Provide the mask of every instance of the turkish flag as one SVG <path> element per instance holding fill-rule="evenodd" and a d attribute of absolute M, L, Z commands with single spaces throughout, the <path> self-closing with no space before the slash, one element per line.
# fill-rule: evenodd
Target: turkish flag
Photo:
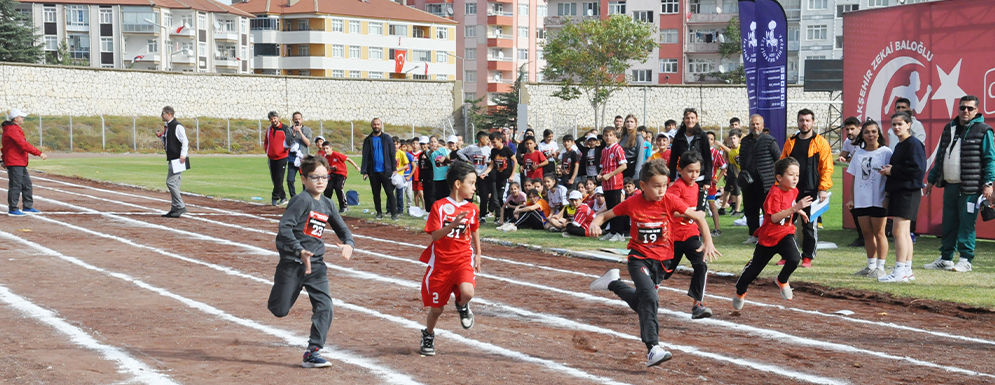
<path fill-rule="evenodd" d="M 395 50 L 395 73 L 402 73 L 406 58 L 406 50 Z"/>
<path fill-rule="evenodd" d="M 425 66 L 425 74 L 427 77 L 428 73 L 428 67 L 429 65 L 426 61 Z"/>

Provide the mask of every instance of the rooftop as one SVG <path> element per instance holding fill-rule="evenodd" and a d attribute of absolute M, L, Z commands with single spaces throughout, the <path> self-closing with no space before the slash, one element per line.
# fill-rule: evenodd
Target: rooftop
<path fill-rule="evenodd" d="M 441 17 L 388 0 L 249 0 L 232 5 L 238 9 L 258 15 L 313 14 L 322 14 L 348 16 L 370 18 L 445 24 L 457 24 L 452 20 Z"/>
<path fill-rule="evenodd" d="M 212 0 L 18 0 L 22 3 L 66 4 L 107 5 L 138 6 L 144 6 L 165 8 L 172 9 L 187 9 L 205 12 L 226 13 L 244 17 L 255 17 L 252 14 L 234 7 Z"/>

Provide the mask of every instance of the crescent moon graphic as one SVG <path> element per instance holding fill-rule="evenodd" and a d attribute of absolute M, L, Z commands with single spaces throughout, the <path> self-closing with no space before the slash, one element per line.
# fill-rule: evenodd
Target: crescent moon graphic
<path fill-rule="evenodd" d="M 894 59 L 883 65 L 877 74 L 868 94 L 868 102 L 865 117 L 874 119 L 876 121 L 880 122 L 883 109 L 884 99 L 884 95 L 893 77 L 902 67 L 914 64 L 925 67 L 920 61 L 912 57 L 902 56 Z"/>

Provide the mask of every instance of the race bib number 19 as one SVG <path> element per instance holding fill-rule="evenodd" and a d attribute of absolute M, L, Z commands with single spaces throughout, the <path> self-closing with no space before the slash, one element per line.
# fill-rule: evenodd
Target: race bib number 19
<path fill-rule="evenodd" d="M 315 211 L 311 211 L 307 222 L 304 231 L 305 234 L 313 237 L 321 239 L 326 226 L 327 225 L 328 215 L 323 214 Z"/>
<path fill-rule="evenodd" d="M 637 223 L 638 238 L 637 241 L 641 243 L 648 244 L 666 241 L 663 238 L 663 227 L 664 223 L 660 222 L 654 222 L 652 223 Z"/>

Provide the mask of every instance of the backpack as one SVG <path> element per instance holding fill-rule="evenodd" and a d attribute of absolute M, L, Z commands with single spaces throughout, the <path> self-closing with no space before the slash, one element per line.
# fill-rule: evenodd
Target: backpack
<path fill-rule="evenodd" d="M 354 190 L 348 190 L 346 193 L 346 201 L 347 205 L 352 206 L 360 205 L 359 204 L 359 199 L 358 192 Z"/>

